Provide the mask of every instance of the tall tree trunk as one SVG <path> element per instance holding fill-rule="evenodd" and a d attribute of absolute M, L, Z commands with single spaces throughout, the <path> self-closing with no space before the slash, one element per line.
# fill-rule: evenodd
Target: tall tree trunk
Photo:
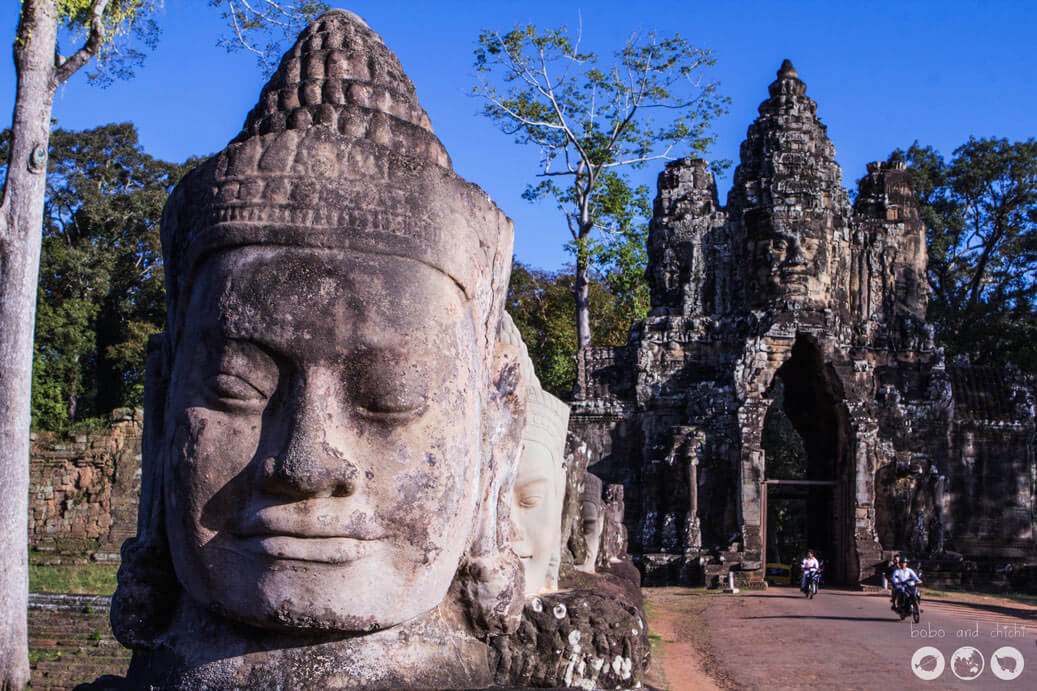
<path fill-rule="evenodd" d="M 591 336 L 589 306 L 589 284 L 588 280 L 589 268 L 589 259 L 584 248 L 584 243 L 581 243 L 577 251 L 577 256 L 575 282 L 573 290 L 575 298 L 577 334 L 577 343 L 579 349 L 591 345 Z"/>
<path fill-rule="evenodd" d="M 42 217 L 46 185 L 46 168 L 51 112 L 56 85 L 54 80 L 57 15 L 54 0 L 23 0 L 14 50 L 17 80 L 10 155 L 0 211 L 0 556 L 0 689 L 22 689 L 29 680 L 27 637 L 28 562 L 27 546 L 29 475 L 29 445 L 34 318 L 41 243 Z"/>

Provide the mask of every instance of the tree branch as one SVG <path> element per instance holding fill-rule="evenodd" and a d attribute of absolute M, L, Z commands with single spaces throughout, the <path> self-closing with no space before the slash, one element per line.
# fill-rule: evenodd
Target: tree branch
<path fill-rule="evenodd" d="M 59 55 L 55 54 L 55 71 L 51 81 L 51 87 L 56 90 L 96 55 L 105 35 L 103 20 L 103 15 L 108 5 L 110 0 L 94 0 L 90 9 L 89 32 L 85 43 L 74 54 L 67 58 L 63 58 Z"/>

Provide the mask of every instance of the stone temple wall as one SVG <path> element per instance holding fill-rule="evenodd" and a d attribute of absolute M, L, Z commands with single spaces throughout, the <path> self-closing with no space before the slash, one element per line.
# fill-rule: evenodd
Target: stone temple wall
<path fill-rule="evenodd" d="M 704 160 L 672 161 L 660 175 L 647 246 L 651 312 L 631 327 L 627 345 L 581 352 L 570 423 L 574 438 L 591 448 L 590 472 L 625 485 L 630 552 L 638 557 L 648 583 L 715 579 L 731 571 L 744 583 L 760 582 L 777 530 L 768 526 L 768 502 L 805 502 L 808 543 L 825 552 L 829 580 L 854 584 L 874 579 L 892 550 L 944 558 L 1037 561 L 1034 445 L 1034 379 L 1012 369 L 996 370 L 946 362 L 927 321 L 926 235 L 903 162 L 870 163 L 851 205 L 827 130 L 794 67 L 785 61 L 747 133 L 726 205 L 721 208 L 713 175 Z"/>
<path fill-rule="evenodd" d="M 33 434 L 30 462 L 29 549 L 74 556 L 88 556 L 98 561 L 117 561 L 122 542 L 135 533 L 140 484 L 142 413 L 120 408 L 113 413 L 112 427 L 104 433 L 78 436 L 71 440 L 61 440 L 47 433 Z"/>

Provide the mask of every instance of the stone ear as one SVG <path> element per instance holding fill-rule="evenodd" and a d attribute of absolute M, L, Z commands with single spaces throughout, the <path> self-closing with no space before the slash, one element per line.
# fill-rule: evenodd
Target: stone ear
<path fill-rule="evenodd" d="M 165 406 L 172 360 L 167 333 L 152 335 L 148 342 L 145 377 L 141 491 L 138 514 L 137 535 L 127 540 L 122 547 L 117 589 L 113 597 L 110 616 L 113 631 L 120 642 L 133 649 L 153 649 L 156 640 L 167 627 L 177 604 L 180 588 L 174 572 L 166 536 L 163 494 L 164 455 L 162 451 L 165 422 Z"/>

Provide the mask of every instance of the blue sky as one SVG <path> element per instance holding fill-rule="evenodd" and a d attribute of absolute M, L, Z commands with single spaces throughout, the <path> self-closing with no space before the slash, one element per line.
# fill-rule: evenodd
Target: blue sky
<path fill-rule="evenodd" d="M 917 139 L 948 155 L 971 135 L 1026 139 L 1037 135 L 1037 50 L 1037 3 L 1019 1 L 867 2 L 736 2 L 687 0 L 673 3 L 526 1 L 517 2 L 401 1 L 355 1 L 343 6 L 365 18 L 399 56 L 459 174 L 483 187 L 516 223 L 516 255 L 534 266 L 557 269 L 568 260 L 562 248 L 566 233 L 563 218 L 549 201 L 531 205 L 519 196 L 536 171 L 538 152 L 516 145 L 479 114 L 480 102 L 467 95 L 474 83 L 471 54 L 480 28 L 507 29 L 517 24 L 575 27 L 582 15 L 584 46 L 599 53 L 610 53 L 634 30 L 679 33 L 695 46 L 713 49 L 719 62 L 709 75 L 721 82 L 721 91 L 732 99 L 730 113 L 717 124 L 718 141 L 710 157 L 737 161 L 738 147 L 783 58 L 792 59 L 835 144 L 847 188 L 864 173 L 865 164 Z M 134 79 L 102 89 L 88 85 L 81 73 L 59 92 L 54 112 L 60 126 L 75 130 L 123 120 L 136 123 L 146 152 L 169 161 L 218 151 L 236 134 L 265 81 L 254 60 L 245 54 L 229 55 L 214 44 L 223 27 L 206 0 L 167 0 L 157 19 L 163 31 L 160 43 Z M 8 127 L 14 91 L 14 68 L 10 58 L 0 62 L 0 110 Z M 12 38 L 20 4 L 9 0 L 0 12 L 0 35 Z M 722 203 L 730 185 L 730 172 L 719 184 Z M 661 164 L 641 176 L 652 186 Z"/>

